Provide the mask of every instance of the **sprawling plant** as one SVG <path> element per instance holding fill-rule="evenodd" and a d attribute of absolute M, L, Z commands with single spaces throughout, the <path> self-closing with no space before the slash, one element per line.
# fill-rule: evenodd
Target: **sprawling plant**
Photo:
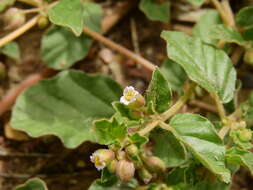
<path fill-rule="evenodd" d="M 87 55 L 93 38 L 108 44 L 98 32 L 101 32 L 100 21 L 102 17 L 102 10 L 99 5 L 88 1 L 72 0 L 60 0 L 55 3 L 28 1 L 37 5 L 38 15 L 28 22 L 31 26 L 37 24 L 43 28 L 49 21 L 53 24 L 46 32 L 42 39 L 41 55 L 43 60 L 48 67 L 58 70 L 64 70 L 51 79 L 43 80 L 29 88 L 19 96 L 12 113 L 11 125 L 15 129 L 24 131 L 33 137 L 39 137 L 45 135 L 54 135 L 60 138 L 63 144 L 68 148 L 76 148 L 85 141 L 89 141 L 107 146 L 107 148 L 96 150 L 89 158 L 96 168 L 103 174 L 90 186 L 89 190 L 113 189 L 184 190 L 202 190 L 207 189 L 224 190 L 229 189 L 233 174 L 242 166 L 248 168 L 253 175 L 253 153 L 250 152 L 252 135 L 251 126 L 253 118 L 253 95 L 245 103 L 239 104 L 237 95 L 240 91 L 234 66 L 236 60 L 231 61 L 230 54 L 238 47 L 243 49 L 245 63 L 253 64 L 252 36 L 253 16 L 253 7 L 246 7 L 240 10 L 234 18 L 227 0 L 221 3 L 216 0 L 212 0 L 217 10 L 208 10 L 194 27 L 192 36 L 176 31 L 163 31 L 161 37 L 166 41 L 168 57 L 160 68 L 141 60 L 144 66 L 153 71 L 152 78 L 145 93 L 141 94 L 132 86 L 126 86 L 123 91 L 119 84 L 108 77 L 100 75 L 91 75 L 78 71 L 67 69 Z M 149 19 L 168 23 L 170 16 L 170 1 L 141 0 L 139 6 Z M 179 112 L 187 102 L 205 97 L 212 97 L 219 117 L 205 117 L 196 113 Z M 10 37 L 0 39 L 1 52 L 14 59 L 20 59 L 16 42 L 10 42 L 23 32 L 19 30 Z M 24 26 L 25 19 L 24 10 L 11 7 L 5 14 L 8 29 Z M 16 188 L 16 190 L 41 189 L 47 189 L 45 184 L 39 179 L 35 178 Z M 15 2 L 11 0 L 4 0 L 0 4 L 0 10 L 4 10 Z M 187 0 L 192 4 L 200 6 L 205 0 Z"/>

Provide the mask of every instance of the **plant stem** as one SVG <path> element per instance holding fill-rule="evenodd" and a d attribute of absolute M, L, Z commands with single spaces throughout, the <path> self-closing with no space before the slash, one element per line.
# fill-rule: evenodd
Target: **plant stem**
<path fill-rule="evenodd" d="M 229 0 L 222 0 L 221 5 L 222 3 L 223 8 L 226 13 L 227 20 L 229 20 L 229 25 L 227 26 L 235 27 L 235 21 L 233 12 L 230 5 Z"/>
<path fill-rule="evenodd" d="M 212 95 L 215 101 L 217 109 L 218 109 L 218 112 L 221 120 L 222 122 L 225 118 L 226 120 L 226 115 L 224 107 L 217 94 L 215 93 L 212 94 Z"/>
<path fill-rule="evenodd" d="M 114 42 L 98 33 L 94 31 L 93 31 L 87 27 L 84 27 L 83 29 L 84 33 L 90 36 L 94 39 L 113 49 L 113 50 L 117 51 L 126 56 L 132 59 L 141 65 L 148 69 L 152 71 L 155 70 L 156 66 L 147 60 L 140 56 L 136 54 L 122 46 Z"/>
<path fill-rule="evenodd" d="M 148 133 L 156 127 L 160 121 L 158 120 L 156 121 L 154 121 L 150 123 L 144 128 L 138 132 L 140 136 L 141 135 L 142 136 Z"/>
<path fill-rule="evenodd" d="M 220 14 L 221 17 L 225 25 L 229 26 L 233 26 L 233 25 L 230 19 L 231 19 L 226 10 L 221 3 L 217 0 L 211 0 L 211 1 Z"/>
<path fill-rule="evenodd" d="M 37 7 L 41 6 L 42 2 L 39 0 L 16 0 L 18 1 L 29 5 Z"/>
<path fill-rule="evenodd" d="M 170 125 L 163 122 L 159 122 L 160 127 L 163 129 L 167 130 L 168 131 L 172 131 L 173 129 Z"/>
<path fill-rule="evenodd" d="M 204 109 L 210 112 L 217 113 L 217 110 L 215 106 L 211 105 L 201 101 L 197 100 L 193 100 L 188 103 L 191 105 L 196 106 L 202 109 Z"/>
<path fill-rule="evenodd" d="M 36 13 L 42 10 L 42 8 L 33 8 L 31 9 L 23 10 L 23 13 L 28 14 L 32 13 Z"/>
<path fill-rule="evenodd" d="M 218 135 L 219 135 L 221 139 L 225 139 L 224 138 L 229 131 L 230 129 L 231 128 L 227 125 L 225 125 L 225 127 L 224 125 L 218 133 Z"/>
<path fill-rule="evenodd" d="M 25 24 L 23 25 L 19 28 L 14 31 L 6 36 L 0 39 L 0 47 L 1 47 L 12 41 L 17 38 L 30 29 L 35 25 L 36 25 L 37 21 L 39 17 L 38 15 L 36 16 L 30 20 Z"/>
<path fill-rule="evenodd" d="M 187 101 L 191 96 L 195 87 L 195 84 L 192 84 L 182 97 L 169 109 L 162 114 L 161 117 L 164 121 L 165 121 L 175 114 Z"/>

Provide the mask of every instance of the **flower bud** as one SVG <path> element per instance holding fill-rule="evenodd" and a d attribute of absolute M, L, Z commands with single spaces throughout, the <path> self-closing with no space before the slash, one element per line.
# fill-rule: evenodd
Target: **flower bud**
<path fill-rule="evenodd" d="M 108 169 L 111 173 L 115 173 L 118 161 L 114 159 L 115 160 L 113 160 L 109 163 L 107 167 Z"/>
<path fill-rule="evenodd" d="M 41 15 L 38 20 L 38 27 L 41 29 L 43 29 L 48 26 L 49 22 L 48 18 L 46 17 L 48 16 L 42 15 Z"/>
<path fill-rule="evenodd" d="M 135 172 L 135 168 L 133 163 L 127 160 L 121 160 L 117 163 L 116 170 L 116 174 L 121 181 L 125 183 L 129 182 L 133 177 Z"/>
<path fill-rule="evenodd" d="M 248 63 L 249 64 L 253 64 L 253 49 L 252 48 L 248 50 L 247 50 L 244 55 L 244 62 Z"/>
<path fill-rule="evenodd" d="M 126 153 L 131 157 L 136 156 L 138 156 L 139 151 L 137 146 L 133 144 L 130 145 L 125 148 Z"/>
<path fill-rule="evenodd" d="M 95 165 L 95 166 L 98 170 L 102 170 L 105 167 L 112 161 L 114 160 L 115 156 L 114 152 L 112 150 L 106 149 L 100 149 L 96 151 L 90 156 L 91 163 L 92 161 Z"/>
<path fill-rule="evenodd" d="M 240 130 L 238 136 L 239 134 L 239 139 L 246 142 L 250 140 L 251 140 L 252 136 L 252 131 L 249 129 L 243 128 L 245 129 L 242 129 Z"/>
<path fill-rule="evenodd" d="M 7 10 L 4 15 L 3 18 L 5 26 L 6 31 L 7 30 L 10 30 L 15 29 L 24 24 L 26 19 L 25 16 L 24 12 L 21 10 L 17 8 L 11 8 Z"/>
<path fill-rule="evenodd" d="M 148 184 L 151 180 L 153 176 L 152 177 L 152 173 L 151 175 L 150 172 L 144 168 L 143 168 L 139 170 L 138 169 L 138 174 L 141 179 L 142 179 L 145 184 Z"/>
<path fill-rule="evenodd" d="M 145 164 L 146 164 L 148 169 L 153 172 L 164 172 L 166 169 L 165 163 L 159 158 L 155 156 L 147 156 L 143 157 L 143 160 Z"/>

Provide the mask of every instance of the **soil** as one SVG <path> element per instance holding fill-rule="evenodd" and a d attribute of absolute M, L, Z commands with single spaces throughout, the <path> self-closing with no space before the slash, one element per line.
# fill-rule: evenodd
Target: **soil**
<path fill-rule="evenodd" d="M 59 139 L 53 136 L 49 136 L 33 139 L 21 132 L 15 131 L 9 126 L 9 122 L 11 114 L 11 109 L 1 117 L 0 140 L 0 190 L 10 190 L 17 185 L 25 182 L 28 178 L 37 176 L 46 181 L 50 190 L 86 190 L 95 179 L 99 178 L 100 174 L 94 167 L 89 160 L 90 155 L 101 146 L 87 142 L 72 150 L 64 148 Z M 194 23 L 185 20 L 181 20 L 172 16 L 172 24 L 162 24 L 158 22 L 153 22 L 147 19 L 137 8 L 133 8 L 118 24 L 114 26 L 106 36 L 114 41 L 131 50 L 135 51 L 132 38 L 133 28 L 131 28 L 131 22 L 135 22 L 138 39 L 137 43 L 142 56 L 156 64 L 161 65 L 166 56 L 164 41 L 160 38 L 160 34 L 163 29 L 171 29 L 175 28 L 189 32 Z M 101 57 L 101 52 L 107 48 L 101 44 L 94 42 L 88 57 L 73 66 L 74 69 L 82 70 L 88 73 L 102 73 L 111 76 L 122 84 L 135 85 L 142 93 L 146 88 L 151 76 L 151 72 L 142 67 L 140 67 L 133 61 L 113 51 L 109 50 L 120 65 L 117 71 L 110 68 Z M 5 78 L 0 81 L 0 97 L 4 96 L 6 92 L 18 85 L 22 81 L 31 74 L 42 71 L 45 67 L 41 60 L 39 51 L 41 38 L 45 30 L 41 30 L 36 27 L 17 40 L 21 50 L 22 60 L 18 63 L 2 55 L 0 57 L 0 61 L 5 65 L 7 74 Z M 253 179 L 247 170 L 241 169 L 234 177 L 234 182 L 232 186 L 232 190 L 253 190 Z M 246 74 L 242 73 L 241 76 L 246 92 L 253 88 L 252 83 L 247 82 L 253 80 L 252 75 L 253 68 L 243 66 L 242 70 L 247 70 Z M 185 4 L 177 1 L 172 5 L 172 14 L 177 11 L 176 6 L 185 6 Z M 108 6 L 108 4 L 112 6 L 115 4 L 108 0 L 98 2 Z M 236 11 L 242 5 L 236 1 L 231 2 L 235 2 L 233 7 Z M 191 9 L 197 9 L 193 7 L 188 7 Z M 242 2 L 247 4 L 249 2 Z"/>

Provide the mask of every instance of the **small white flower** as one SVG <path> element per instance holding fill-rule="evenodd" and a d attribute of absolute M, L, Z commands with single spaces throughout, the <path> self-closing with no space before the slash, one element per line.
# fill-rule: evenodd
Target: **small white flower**
<path fill-rule="evenodd" d="M 135 101 L 136 101 L 137 97 L 137 95 L 140 93 L 133 88 L 135 87 L 129 86 L 125 88 L 123 92 L 123 96 L 120 98 L 120 102 L 123 104 L 127 105 Z"/>
<path fill-rule="evenodd" d="M 90 156 L 91 163 L 92 162 L 93 162 L 95 166 L 97 169 L 97 170 L 101 170 L 105 168 L 106 166 L 106 162 L 102 159 L 101 158 L 99 155 L 100 154 L 94 153 Z"/>

